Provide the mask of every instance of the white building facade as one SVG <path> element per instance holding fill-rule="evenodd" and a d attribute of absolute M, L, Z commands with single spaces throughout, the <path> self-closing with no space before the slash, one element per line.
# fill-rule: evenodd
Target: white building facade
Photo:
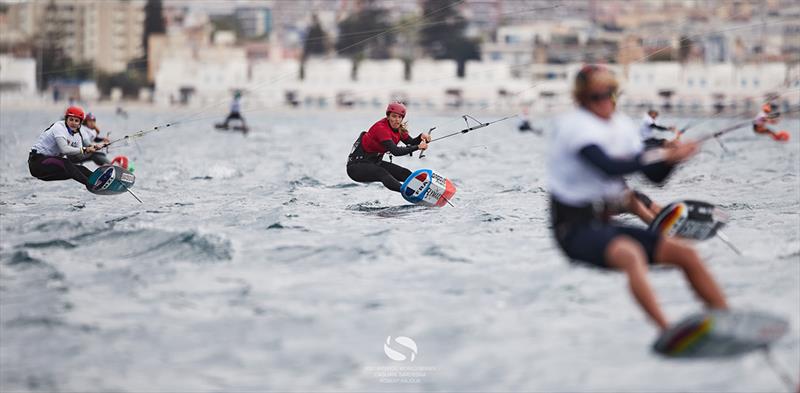
<path fill-rule="evenodd" d="M 11 44 L 17 42 L 52 40 L 57 40 L 65 55 L 75 62 L 93 61 L 96 68 L 108 72 L 117 72 L 124 71 L 129 61 L 139 58 L 143 55 L 142 42 L 145 0 L 57 0 L 51 1 L 36 0 L 32 1 L 13 2 L 6 5 L 8 18 L 0 25 L 0 42 Z"/>
<path fill-rule="evenodd" d="M 298 60 L 267 61 L 249 61 L 242 55 L 227 54 L 222 64 L 192 56 L 175 56 L 164 61 L 156 79 L 156 98 L 162 102 L 177 102 L 167 97 L 181 96 L 181 91 L 192 90 L 190 98 L 178 101 L 190 105 L 206 103 L 227 97 L 235 90 L 245 91 L 249 101 L 264 107 L 329 108 L 379 108 L 394 100 L 406 102 L 411 108 L 435 111 L 458 110 L 478 110 L 500 112 L 518 111 L 524 108 L 540 113 L 549 113 L 566 109 L 572 105 L 571 90 L 574 77 L 583 65 L 579 63 L 563 64 L 533 64 L 525 68 L 522 78 L 515 76 L 510 65 L 499 62 L 468 61 L 464 78 L 457 77 L 455 61 L 422 59 L 415 61 L 408 68 L 401 60 L 361 60 L 355 69 L 351 60 L 343 58 L 321 58 L 308 60 L 303 67 L 303 78 Z M 622 93 L 618 101 L 623 109 L 634 111 L 652 107 L 668 112 L 705 113 L 722 111 L 735 112 L 754 109 L 770 97 L 775 97 L 786 105 L 800 104 L 800 94 L 790 94 L 797 91 L 800 67 L 777 63 L 735 65 L 730 63 L 706 65 L 671 62 L 654 62 L 608 66 L 620 77 Z"/>
<path fill-rule="evenodd" d="M 0 55 L 0 95 L 5 96 L 27 97 L 34 96 L 37 90 L 37 78 L 36 80 L 37 65 L 35 59 L 29 58 L 18 58 L 7 55 Z"/>

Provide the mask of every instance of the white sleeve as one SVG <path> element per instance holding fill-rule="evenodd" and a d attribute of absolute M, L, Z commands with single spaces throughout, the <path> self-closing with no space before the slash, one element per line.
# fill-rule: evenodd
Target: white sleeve
<path fill-rule="evenodd" d="M 76 155 L 82 153 L 82 149 L 80 148 L 70 146 L 66 138 L 56 135 L 55 139 L 59 149 L 62 154 L 69 155 Z"/>
<path fill-rule="evenodd" d="M 60 122 L 56 122 L 52 127 L 53 136 L 56 138 L 63 138 L 66 140 L 68 140 L 70 136 L 68 131 L 64 125 Z"/>
<path fill-rule="evenodd" d="M 62 153 L 60 154 L 71 155 L 79 154 L 82 152 L 80 148 L 70 146 L 69 142 L 71 138 L 69 132 L 66 127 L 63 123 L 56 123 L 53 127 L 53 135 L 56 142 L 58 146 L 58 150 Z"/>

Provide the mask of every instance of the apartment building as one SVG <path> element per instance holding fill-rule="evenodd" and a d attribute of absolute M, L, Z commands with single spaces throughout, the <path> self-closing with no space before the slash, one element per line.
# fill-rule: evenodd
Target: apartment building
<path fill-rule="evenodd" d="M 145 0 L 42 0 L 11 3 L 7 4 L 6 16 L 0 19 L 0 42 L 7 45 L 18 43 L 55 41 L 63 49 L 64 54 L 76 62 L 93 61 L 97 69 L 108 72 L 117 72 L 125 70 L 129 61 L 139 58 L 143 55 L 142 42 Z"/>

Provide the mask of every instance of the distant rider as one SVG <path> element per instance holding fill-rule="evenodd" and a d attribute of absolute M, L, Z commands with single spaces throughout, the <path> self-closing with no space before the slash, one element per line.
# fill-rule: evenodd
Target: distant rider
<path fill-rule="evenodd" d="M 528 110 L 527 108 L 523 108 L 522 112 L 519 116 L 518 130 L 522 132 L 530 131 L 535 132 L 540 131 L 535 129 L 531 126 L 530 122 Z"/>
<path fill-rule="evenodd" d="M 96 118 L 90 111 L 86 116 L 80 128 L 80 132 L 83 142 L 84 147 L 92 146 L 96 143 L 105 144 L 109 143 L 109 138 L 100 137 L 100 130 L 96 122 Z M 109 164 L 111 163 L 106 154 L 100 151 L 96 151 L 90 154 L 69 156 L 68 158 L 74 163 L 81 163 L 91 160 L 98 166 Z"/>
<path fill-rule="evenodd" d="M 676 133 L 676 140 L 679 135 L 674 127 L 667 127 L 657 124 L 656 120 L 659 115 L 658 111 L 654 109 L 650 109 L 644 116 L 639 130 L 641 139 L 646 149 L 657 147 L 662 147 L 670 141 L 666 139 L 656 137 L 653 130 L 664 131 L 671 131 Z"/>
<path fill-rule="evenodd" d="M 246 123 L 244 119 L 241 114 L 241 92 L 236 91 L 230 106 L 230 112 L 222 124 L 221 123 L 222 128 L 227 128 L 231 120 L 237 120 L 241 121 L 242 127 L 243 129 L 247 129 Z"/>
<path fill-rule="evenodd" d="M 778 118 L 773 113 L 777 107 L 772 104 L 764 103 L 761 110 L 753 121 L 753 132 L 760 134 L 769 134 L 775 139 L 779 139 L 781 138 L 778 133 L 770 129 L 767 125 L 770 124 L 778 124 Z"/>

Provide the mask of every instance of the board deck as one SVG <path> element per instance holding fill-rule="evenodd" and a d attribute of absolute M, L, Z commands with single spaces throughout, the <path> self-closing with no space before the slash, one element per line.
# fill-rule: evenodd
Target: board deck
<path fill-rule="evenodd" d="M 662 209 L 656 216 L 648 227 L 649 231 L 656 232 L 666 236 L 676 236 L 696 240 L 706 240 L 714 236 L 727 223 L 728 215 L 712 204 L 706 202 L 690 200 L 684 200 L 671 203 Z"/>
<path fill-rule="evenodd" d="M 738 356 L 752 351 L 766 348 L 784 335 L 788 330 L 788 324 L 787 320 L 779 316 L 760 311 L 710 311 L 690 315 L 679 322 L 671 326 L 659 336 L 653 345 L 654 351 L 664 356 L 672 358 L 714 358 Z"/>
<path fill-rule="evenodd" d="M 450 202 L 456 192 L 456 188 L 450 180 L 436 173 L 429 169 L 421 169 L 412 173 L 401 186 L 401 193 L 404 199 L 412 203 L 432 207 L 441 207 Z"/>
<path fill-rule="evenodd" d="M 104 165 L 97 168 L 89 177 L 86 187 L 90 192 L 99 195 L 113 195 L 123 193 L 133 186 L 135 182 L 135 176 L 130 172 L 118 166 L 110 165 Z"/>

